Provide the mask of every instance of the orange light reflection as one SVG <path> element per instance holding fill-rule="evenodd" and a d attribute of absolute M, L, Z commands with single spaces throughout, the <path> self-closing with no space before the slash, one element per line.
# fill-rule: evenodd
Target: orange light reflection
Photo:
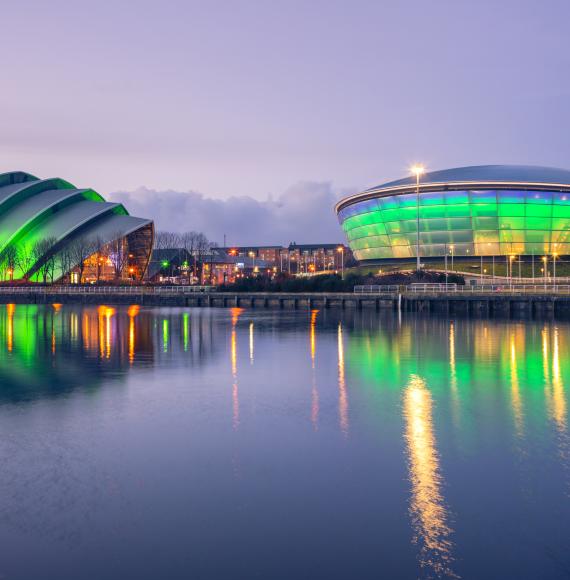
<path fill-rule="evenodd" d="M 405 437 L 408 457 L 409 477 L 412 488 L 412 495 L 410 503 L 410 511 L 415 543 L 420 546 L 419 558 L 421 566 L 430 570 L 436 577 L 445 576 L 456 576 L 451 569 L 453 544 L 450 539 L 452 531 L 448 523 L 449 517 L 442 493 L 443 479 L 442 479 L 433 425 L 433 405 L 432 396 L 423 379 L 416 375 L 412 375 L 404 393 L 403 407 L 405 423 Z"/>

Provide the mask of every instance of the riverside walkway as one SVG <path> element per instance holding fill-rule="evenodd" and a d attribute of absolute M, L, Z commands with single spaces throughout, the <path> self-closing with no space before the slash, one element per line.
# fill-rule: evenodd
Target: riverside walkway
<path fill-rule="evenodd" d="M 455 284 L 415 284 L 408 286 L 356 286 L 353 292 L 290 293 L 284 292 L 219 292 L 211 287 L 171 286 L 136 286 L 114 287 L 84 286 L 22 286 L 16 287 L 0 286 L 0 303 L 33 304 L 136 304 L 150 306 L 211 307 L 231 307 L 297 309 L 325 308 L 389 310 L 416 312 L 435 312 L 445 314 L 519 315 L 570 315 L 570 284 L 561 284 L 456 286 Z"/>

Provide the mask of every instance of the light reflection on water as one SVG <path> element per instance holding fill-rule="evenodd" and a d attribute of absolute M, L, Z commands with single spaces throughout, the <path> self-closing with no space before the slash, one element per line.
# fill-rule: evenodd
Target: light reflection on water
<path fill-rule="evenodd" d="M 24 306 L 0 305 L 0 539 L 6 547 L 5 567 L 16 579 L 21 565 L 32 578 L 47 566 L 59 578 L 125 578 L 135 569 L 138 578 L 167 577 L 359 578 L 462 577 L 510 578 L 565 577 L 570 564 L 565 538 L 570 537 L 570 474 L 567 385 L 570 372 L 570 328 L 566 323 L 449 319 L 326 310 L 289 311 L 115 307 Z M 65 566 L 44 556 L 63 549 Z M 151 566 L 141 565 L 140 550 L 150 553 Z M 93 575 L 77 574 L 86 560 Z M 114 542 L 107 532 L 111 526 L 122 542 Z M 10 554 L 29 553 L 25 561 Z"/>
<path fill-rule="evenodd" d="M 419 560 L 422 568 L 439 576 L 455 576 L 450 567 L 453 560 L 452 553 L 451 530 L 448 524 L 448 516 L 442 492 L 443 480 L 440 467 L 433 422 L 433 403 L 430 391 L 421 377 L 412 375 L 404 393 L 404 411 L 406 440 L 412 496 L 410 507 L 410 512 L 414 534 L 413 539 L 419 546 Z"/>

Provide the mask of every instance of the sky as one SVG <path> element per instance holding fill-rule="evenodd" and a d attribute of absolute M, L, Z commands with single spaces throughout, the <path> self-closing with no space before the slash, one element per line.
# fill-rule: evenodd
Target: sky
<path fill-rule="evenodd" d="M 21 1 L 3 3 L 0 54 L 4 81 L 0 93 L 0 172 L 20 169 L 42 177 L 60 176 L 80 187 L 93 187 L 108 199 L 124 201 L 131 214 L 154 218 L 158 229 L 199 230 L 220 244 L 225 233 L 230 244 L 335 242 L 344 239 L 331 207 L 340 196 L 404 176 L 413 162 L 422 162 L 430 169 L 493 163 L 530 164 L 570 168 L 570 36 L 566 33 L 570 14 L 569 0 L 282 0 L 165 0 Z"/>

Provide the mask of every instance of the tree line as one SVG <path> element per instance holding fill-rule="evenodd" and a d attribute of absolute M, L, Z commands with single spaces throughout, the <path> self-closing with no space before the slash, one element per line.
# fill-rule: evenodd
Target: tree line
<path fill-rule="evenodd" d="M 69 276 L 71 271 L 76 268 L 79 280 L 83 279 L 88 260 L 92 257 L 95 262 L 94 266 L 97 282 L 100 279 L 104 266 L 110 264 L 115 279 L 120 279 L 129 261 L 129 254 L 128 245 L 121 231 L 110 235 L 111 243 L 100 236 L 80 236 L 69 242 L 61 242 L 56 237 L 48 236 L 37 240 L 30 244 L 18 243 L 8 245 L 0 255 L 0 275 L 3 280 L 12 280 L 18 271 L 21 275 L 22 279 L 28 281 L 34 279 L 46 283 Z"/>
<path fill-rule="evenodd" d="M 159 231 L 155 234 L 154 247 L 157 250 L 175 250 L 182 251 L 190 256 L 192 263 L 188 265 L 193 271 L 195 276 L 202 278 L 203 267 L 213 255 L 213 251 L 217 244 L 208 240 L 204 233 L 192 231 L 180 233 L 167 231 Z"/>

